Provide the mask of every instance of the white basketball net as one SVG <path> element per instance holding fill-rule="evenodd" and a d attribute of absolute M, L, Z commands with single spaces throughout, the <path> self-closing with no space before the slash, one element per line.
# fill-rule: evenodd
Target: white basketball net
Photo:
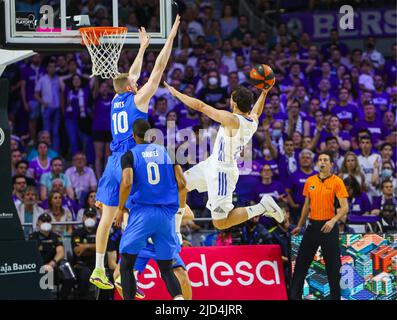
<path fill-rule="evenodd" d="M 100 76 L 104 79 L 114 78 L 119 75 L 118 68 L 118 62 L 120 55 L 127 33 L 127 28 L 105 28 L 99 32 L 94 30 L 99 30 L 99 28 L 81 28 L 80 32 L 83 42 L 87 47 L 91 57 L 92 63 L 92 76 Z"/>

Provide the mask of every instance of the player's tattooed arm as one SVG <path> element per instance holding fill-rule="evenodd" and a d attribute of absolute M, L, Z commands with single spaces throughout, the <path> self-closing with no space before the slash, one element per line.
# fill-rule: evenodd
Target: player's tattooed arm
<path fill-rule="evenodd" d="M 150 35 L 147 34 L 145 28 L 143 27 L 139 29 L 138 28 L 140 43 L 140 47 L 136 57 L 129 71 L 129 77 L 135 82 L 137 82 L 140 77 L 143 61 L 143 59 L 145 51 L 149 45 L 150 39 Z"/>
<path fill-rule="evenodd" d="M 233 129 L 238 129 L 240 124 L 238 118 L 232 113 L 227 111 L 221 110 L 216 109 L 200 100 L 195 98 L 193 98 L 178 91 L 174 88 L 165 82 L 164 84 L 171 94 L 183 103 L 190 108 L 202 113 L 206 114 L 208 117 L 217 122 L 228 128 Z"/>

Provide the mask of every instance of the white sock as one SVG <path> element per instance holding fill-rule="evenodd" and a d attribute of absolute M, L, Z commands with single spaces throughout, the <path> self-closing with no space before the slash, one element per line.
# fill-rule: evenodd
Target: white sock
<path fill-rule="evenodd" d="M 250 219 L 254 217 L 262 214 L 266 211 L 264 206 L 260 203 L 255 205 L 247 207 L 246 208 L 248 216 L 248 219 Z"/>
<path fill-rule="evenodd" d="M 104 264 L 104 258 L 105 254 L 96 253 L 96 264 L 95 268 L 103 269 L 103 270 L 105 269 Z"/>
<path fill-rule="evenodd" d="M 184 300 L 183 296 L 178 296 L 173 299 L 174 300 Z"/>

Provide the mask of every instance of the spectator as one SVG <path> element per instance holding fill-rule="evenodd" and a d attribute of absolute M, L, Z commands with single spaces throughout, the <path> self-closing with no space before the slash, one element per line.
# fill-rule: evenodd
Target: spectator
<path fill-rule="evenodd" d="M 339 177 L 344 180 L 350 176 L 354 177 L 356 179 L 360 186 L 360 190 L 362 191 L 366 191 L 367 190 L 365 177 L 361 169 L 358 158 L 356 154 L 350 151 L 346 153 L 340 170 Z"/>
<path fill-rule="evenodd" d="M 325 150 L 331 153 L 333 157 L 334 161 L 334 166 L 332 170 L 333 174 L 338 174 L 340 171 L 344 158 L 340 153 L 340 145 L 339 145 L 337 137 L 333 136 L 334 137 L 328 137 L 325 142 L 326 147 Z"/>
<path fill-rule="evenodd" d="M 12 170 L 11 174 L 12 176 L 15 175 L 16 168 L 16 164 L 22 160 L 22 154 L 20 150 L 16 149 L 12 151 L 11 152 L 11 170 Z"/>
<path fill-rule="evenodd" d="M 280 181 L 285 181 L 289 175 L 293 174 L 299 167 L 295 150 L 294 144 L 292 140 L 288 138 L 284 140 L 284 154 L 279 153 L 278 158 L 277 156 L 278 162 L 280 177 Z"/>
<path fill-rule="evenodd" d="M 269 164 L 262 165 L 261 176 L 261 183 L 256 185 L 253 191 L 257 198 L 256 200 L 260 199 L 266 194 L 271 195 L 275 201 L 280 202 L 287 202 L 285 189 L 281 182 L 277 181 L 273 181 L 272 177 L 273 175 L 271 168 Z"/>
<path fill-rule="evenodd" d="M 316 126 L 316 114 L 319 110 L 321 112 L 321 116 L 323 115 L 321 111 L 320 110 L 320 101 L 316 98 L 311 98 L 310 101 L 308 108 L 308 112 L 304 120 L 303 127 L 304 125 L 304 136 L 307 137 L 312 136 L 315 130 Z"/>
<path fill-rule="evenodd" d="M 260 217 L 258 216 L 249 220 L 243 225 L 241 235 L 241 245 L 255 245 L 272 244 L 270 232 L 265 228 L 265 226 L 259 223 Z"/>
<path fill-rule="evenodd" d="M 376 188 L 376 184 L 373 178 L 375 171 L 375 167 L 380 165 L 381 161 L 381 158 L 379 154 L 372 151 L 372 146 L 371 139 L 369 136 L 365 136 L 360 138 L 359 142 L 361 154 L 358 157 L 358 161 L 360 165 L 362 172 L 364 173 L 366 186 L 368 187 L 368 195 L 370 198 L 370 200 L 377 195 Z"/>
<path fill-rule="evenodd" d="M 233 8 L 231 4 L 228 3 L 224 4 L 223 9 L 222 18 L 220 19 L 222 40 L 223 39 L 227 39 L 230 35 L 238 26 L 238 20 L 233 13 Z M 231 71 L 233 70 L 228 70 Z"/>
<path fill-rule="evenodd" d="M 30 64 L 21 70 L 21 74 L 20 76 L 21 80 L 20 85 L 20 95 L 22 102 L 25 111 L 29 112 L 29 134 L 32 144 L 36 140 L 37 126 L 38 120 L 41 115 L 40 104 L 35 98 L 35 90 L 36 84 L 41 77 L 43 76 L 44 72 L 43 68 L 41 66 L 41 54 L 35 54 L 32 58 Z"/>
<path fill-rule="evenodd" d="M 288 119 L 285 126 L 286 130 L 288 133 L 288 137 L 292 138 L 292 134 L 296 131 L 302 134 L 304 130 L 303 121 L 304 120 L 302 115 L 301 114 L 301 105 L 299 101 L 295 99 L 291 102 L 292 103 L 287 104 L 288 114 Z"/>
<path fill-rule="evenodd" d="M 34 179 L 30 177 L 27 176 L 28 170 L 29 162 L 25 160 L 22 160 L 16 163 L 15 177 L 16 176 L 24 176 L 26 180 L 27 186 L 32 186 L 36 187 L 36 183 Z"/>
<path fill-rule="evenodd" d="M 378 197 L 374 198 L 371 213 L 373 215 L 381 217 L 381 222 L 383 231 L 397 231 L 397 198 L 393 191 L 393 186 L 392 181 L 384 180 L 381 185 L 382 195 Z"/>
<path fill-rule="evenodd" d="M 74 220 L 76 220 L 77 214 L 81 207 L 79 206 L 78 202 L 77 202 L 69 197 L 64 186 L 64 182 L 61 179 L 57 178 L 52 181 L 52 192 L 57 192 L 61 193 L 62 197 L 62 206 L 70 211 Z M 41 202 L 41 208 L 48 209 L 48 199 L 47 199 Z"/>
<path fill-rule="evenodd" d="M 245 15 L 240 15 L 238 18 L 238 27 L 233 30 L 229 36 L 229 39 L 233 40 L 234 39 L 241 41 L 242 41 L 246 32 L 250 32 L 250 30 L 248 28 L 248 17 Z"/>
<path fill-rule="evenodd" d="M 395 165 L 393 162 L 393 160 L 395 155 L 393 151 L 393 145 L 389 143 L 383 143 L 380 148 L 380 152 L 383 164 L 385 162 L 390 162 L 395 172 Z M 395 147 L 394 148 L 395 150 Z"/>
<path fill-rule="evenodd" d="M 86 195 L 83 207 L 79 210 L 77 214 L 76 221 L 82 221 L 83 216 L 84 212 L 85 211 L 89 209 L 91 210 L 95 210 L 97 217 L 96 219 L 99 220 L 101 215 L 101 210 L 97 208 L 95 204 L 96 202 L 96 191 L 91 191 Z"/>
<path fill-rule="evenodd" d="M 229 74 L 229 82 L 230 80 L 230 75 L 233 71 L 233 73 L 237 71 L 236 61 L 236 54 L 232 49 L 231 43 L 230 40 L 224 40 L 223 42 L 223 46 L 222 48 L 223 52 L 221 61 L 224 66 L 226 66 Z"/>
<path fill-rule="evenodd" d="M 393 191 L 396 195 L 397 193 L 397 179 L 393 176 L 395 175 L 395 171 L 393 169 L 392 163 L 389 161 L 383 161 L 383 163 L 377 162 L 374 163 L 374 173 L 371 178 L 371 182 L 376 188 L 378 192 L 378 195 L 381 191 L 381 188 L 380 188 L 383 182 L 387 180 L 391 182 L 393 186 Z"/>
<path fill-rule="evenodd" d="M 396 84 L 397 74 L 397 44 L 393 42 L 391 53 L 391 58 L 390 60 L 386 60 L 386 62 L 384 66 L 383 71 L 386 77 L 386 85 L 388 86 L 392 86 Z"/>
<path fill-rule="evenodd" d="M 208 104 L 218 109 L 227 109 L 226 103 L 226 99 L 228 98 L 226 90 L 220 86 L 221 83 L 219 74 L 217 70 L 212 70 L 208 73 L 208 77 L 204 81 L 205 84 L 204 87 L 198 94 L 198 98 Z"/>
<path fill-rule="evenodd" d="M 358 117 L 358 112 L 357 107 L 349 102 L 349 91 L 343 87 L 339 89 L 339 103 L 329 111 L 338 118 L 341 122 L 342 130 L 351 130 Z"/>
<path fill-rule="evenodd" d="M 25 189 L 23 194 L 22 201 L 18 206 L 16 206 L 17 211 L 21 224 L 28 223 L 32 223 L 32 226 L 23 226 L 25 237 L 27 237 L 31 230 L 35 230 L 37 225 L 39 215 L 40 217 L 44 212 L 44 210 L 38 206 L 38 196 L 37 191 L 35 187 L 30 186 Z"/>
<path fill-rule="evenodd" d="M 74 194 L 72 186 L 70 180 L 63 172 L 63 162 L 62 158 L 58 157 L 51 160 L 51 171 L 42 175 L 40 179 L 40 197 L 42 201 L 46 199 L 48 194 L 52 191 L 52 184 L 53 180 L 57 179 L 61 179 L 68 195 L 72 199 L 74 199 Z"/>
<path fill-rule="evenodd" d="M 29 163 L 29 165 L 28 174 L 34 178 L 37 185 L 40 182 L 42 175 L 50 172 L 51 170 L 51 160 L 48 156 L 48 144 L 44 142 L 39 142 L 37 145 L 36 149 L 37 149 L 38 156 L 32 159 Z"/>
<path fill-rule="evenodd" d="M 29 240 L 36 240 L 38 247 L 44 266 L 45 271 L 48 272 L 55 271 L 55 281 L 62 284 L 59 294 L 59 299 L 67 299 L 71 291 L 73 283 L 71 279 L 67 279 L 64 275 L 61 280 L 59 276 L 60 271 L 59 267 L 64 264 L 65 250 L 61 239 L 59 235 L 51 231 L 52 226 L 51 225 L 52 219 L 50 215 L 43 213 L 37 219 L 37 231 L 30 234 L 29 236 Z"/>
<path fill-rule="evenodd" d="M 71 77 L 71 86 L 66 85 L 62 80 L 61 83 L 61 107 L 63 112 L 63 116 L 68 137 L 68 141 L 70 146 L 71 154 L 75 155 L 79 149 L 79 129 L 78 124 L 80 119 L 88 117 L 86 107 L 88 100 L 86 96 L 85 90 L 83 88 L 82 78 L 76 74 Z"/>
<path fill-rule="evenodd" d="M 383 142 L 384 134 L 385 130 L 381 121 L 377 116 L 375 107 L 373 103 L 369 102 L 364 105 L 364 118 L 356 123 L 354 127 L 354 133 L 356 133 L 362 129 L 368 129 L 371 133 L 372 141 L 376 147 L 381 145 Z"/>
<path fill-rule="evenodd" d="M 89 192 L 96 190 L 97 186 L 97 182 L 94 171 L 90 168 L 86 166 L 87 162 L 85 154 L 81 152 L 79 152 L 74 155 L 73 160 L 73 166 L 67 169 L 64 175 L 69 178 L 70 182 L 75 194 L 78 201 L 82 203 L 85 198 Z"/>
<path fill-rule="evenodd" d="M 77 278 L 77 285 L 78 297 L 81 299 L 85 299 L 89 298 L 89 278 L 95 266 L 95 252 L 96 230 L 97 229 L 96 222 L 96 212 L 88 209 L 84 211 L 83 218 L 83 226 L 73 231 L 72 236 L 73 261 L 73 265 Z"/>
<path fill-rule="evenodd" d="M 293 223 L 296 225 L 299 220 L 301 210 L 304 204 L 305 199 L 303 195 L 303 189 L 306 182 L 307 178 L 317 173 L 317 172 L 313 170 L 313 165 L 314 153 L 309 150 L 305 149 L 300 152 L 299 157 L 299 169 L 290 175 L 286 181 L 287 200 L 291 210 L 290 212 Z"/>
<path fill-rule="evenodd" d="M 339 34 L 338 30 L 334 28 L 330 30 L 330 43 L 327 43 L 322 46 L 321 51 L 325 59 L 329 59 L 330 58 L 331 48 L 338 48 L 342 56 L 346 56 L 349 51 L 347 45 L 342 42 L 339 41 Z"/>
<path fill-rule="evenodd" d="M 98 90 L 96 89 L 97 83 L 95 85 L 93 94 L 94 100 L 92 131 L 92 137 L 94 142 L 95 154 L 95 172 L 98 179 L 102 174 L 104 166 L 105 158 L 110 152 L 110 142 L 112 138 L 110 130 L 110 111 L 111 107 L 112 95 L 109 90 L 109 86 L 106 82 L 102 82 L 99 86 Z"/>
<path fill-rule="evenodd" d="M 383 56 L 380 52 L 376 50 L 376 38 L 374 37 L 368 37 L 366 45 L 367 50 L 363 53 L 362 58 L 364 59 L 368 59 L 373 64 L 376 69 L 382 69 L 385 63 L 385 60 Z"/>
<path fill-rule="evenodd" d="M 54 141 L 54 149 L 59 152 L 60 148 L 59 132 L 60 120 L 60 82 L 59 78 L 56 74 L 56 66 L 54 62 L 50 61 L 47 66 L 47 71 L 45 75 L 41 76 L 38 80 L 36 84 L 35 91 L 35 99 L 40 102 L 43 111 L 43 125 L 45 130 L 51 133 Z"/>
<path fill-rule="evenodd" d="M 48 148 L 48 157 L 51 159 L 59 156 L 57 152 L 53 149 L 51 147 L 52 143 L 51 140 L 51 136 L 49 132 L 44 130 L 42 131 L 40 131 L 37 135 L 38 142 L 44 142 L 47 144 Z M 34 159 L 34 158 L 38 156 L 38 152 L 36 147 L 35 149 L 32 149 L 28 155 L 27 160 L 30 161 Z"/>
<path fill-rule="evenodd" d="M 376 110 L 381 111 L 379 112 L 383 115 L 388 109 L 389 104 L 390 96 L 386 91 L 385 89 L 384 82 L 381 75 L 375 75 L 374 78 L 374 84 L 375 90 L 373 93 L 373 97 L 372 101 L 375 106 Z"/>
<path fill-rule="evenodd" d="M 349 176 L 343 180 L 349 194 L 349 199 L 348 197 L 349 205 L 349 212 L 347 218 L 348 221 L 352 223 L 361 223 L 367 221 L 364 219 L 360 216 L 368 216 L 371 211 L 371 204 L 367 195 L 367 194 L 361 191 L 361 187 L 357 180 L 353 176 Z"/>
<path fill-rule="evenodd" d="M 23 195 L 27 187 L 27 182 L 25 177 L 21 175 L 17 175 L 13 177 L 13 189 L 12 196 L 14 203 L 16 207 L 23 201 Z"/>
<path fill-rule="evenodd" d="M 72 213 L 66 208 L 62 206 L 62 194 L 56 191 L 50 193 L 48 199 L 48 210 L 46 211 L 52 218 L 54 222 L 70 222 L 73 220 Z M 66 233 L 70 235 L 73 229 L 71 225 L 55 225 L 52 230 L 62 236 Z"/>

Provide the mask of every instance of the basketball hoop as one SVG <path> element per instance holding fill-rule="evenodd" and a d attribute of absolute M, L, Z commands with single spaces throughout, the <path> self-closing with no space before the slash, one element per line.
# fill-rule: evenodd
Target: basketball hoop
<path fill-rule="evenodd" d="M 87 48 L 90 54 L 93 66 L 92 69 L 92 76 L 100 76 L 104 79 L 114 78 L 119 74 L 118 69 L 118 62 L 128 29 L 125 27 L 87 27 L 78 29 L 82 38 L 82 42 Z"/>

